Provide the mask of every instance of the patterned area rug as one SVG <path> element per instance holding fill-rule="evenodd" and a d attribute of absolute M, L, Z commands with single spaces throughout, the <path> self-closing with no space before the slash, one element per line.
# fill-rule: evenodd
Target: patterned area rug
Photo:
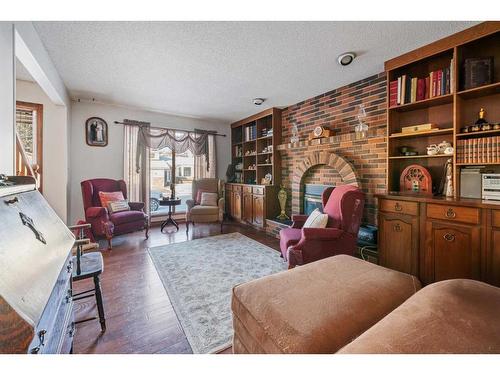
<path fill-rule="evenodd" d="M 231 302 L 232 287 L 238 284 L 285 270 L 287 266 L 278 252 L 239 233 L 232 233 L 179 243 L 149 248 L 149 252 L 192 349 L 194 353 L 214 353 L 230 346 L 232 339 L 232 325 Z"/>

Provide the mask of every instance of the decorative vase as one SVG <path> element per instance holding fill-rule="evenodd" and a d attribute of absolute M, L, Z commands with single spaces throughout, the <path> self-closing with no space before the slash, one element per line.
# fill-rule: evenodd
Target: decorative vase
<path fill-rule="evenodd" d="M 452 159 L 448 159 L 446 163 L 446 173 L 445 192 L 445 196 L 448 197 L 453 197 L 454 195 L 453 182 L 453 176 Z"/>
<path fill-rule="evenodd" d="M 283 185 L 281 185 L 278 194 L 278 199 L 280 206 L 280 213 L 277 217 L 278 220 L 288 220 L 290 216 L 287 216 L 285 211 L 287 198 L 287 193 Z"/>

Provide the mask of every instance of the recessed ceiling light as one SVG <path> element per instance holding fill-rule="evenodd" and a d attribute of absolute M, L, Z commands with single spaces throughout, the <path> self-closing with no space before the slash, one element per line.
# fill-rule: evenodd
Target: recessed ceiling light
<path fill-rule="evenodd" d="M 345 66 L 349 65 L 355 59 L 356 55 L 355 53 L 351 52 L 346 52 L 348 53 L 344 53 L 338 56 L 337 60 L 340 65 Z"/>
<path fill-rule="evenodd" d="M 257 106 L 258 106 L 262 105 L 265 100 L 264 98 L 254 98 L 253 100 L 253 104 Z"/>

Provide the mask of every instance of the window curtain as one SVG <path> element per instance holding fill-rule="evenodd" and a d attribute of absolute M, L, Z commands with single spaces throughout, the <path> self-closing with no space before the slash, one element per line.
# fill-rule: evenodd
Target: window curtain
<path fill-rule="evenodd" d="M 139 127 L 132 125 L 124 125 L 124 179 L 126 183 L 128 192 L 128 200 L 132 202 L 145 202 L 145 212 L 149 215 L 149 158 L 149 151 L 143 144 L 139 142 Z"/>
<path fill-rule="evenodd" d="M 203 178 L 216 178 L 216 137 L 213 135 L 208 135 L 207 141 L 208 145 L 208 159 L 211 163 L 208 163 L 207 158 L 203 155 L 199 155 L 194 157 L 194 176 L 195 180 Z"/>

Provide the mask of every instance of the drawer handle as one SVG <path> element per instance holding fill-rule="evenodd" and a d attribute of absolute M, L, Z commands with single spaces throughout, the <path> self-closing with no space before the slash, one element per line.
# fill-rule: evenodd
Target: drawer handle
<path fill-rule="evenodd" d="M 395 224 L 393 227 L 394 231 L 399 232 L 403 231 L 402 230 L 401 226 L 399 225 L 401 224 Z"/>
<path fill-rule="evenodd" d="M 448 218 L 452 219 L 456 217 L 456 213 L 454 212 L 452 208 L 449 208 L 446 213 L 445 216 Z"/>
<path fill-rule="evenodd" d="M 398 203 L 396 203 L 394 207 L 395 211 L 399 211 L 398 212 L 402 211 L 403 207 Z"/>
<path fill-rule="evenodd" d="M 448 233 L 446 233 L 443 237 L 446 241 L 453 242 L 455 239 L 455 235 Z"/>
<path fill-rule="evenodd" d="M 47 331 L 43 329 L 38 332 L 39 342 L 40 340 L 40 345 L 43 346 L 44 344 L 45 338 L 45 334 L 46 336 Z"/>

